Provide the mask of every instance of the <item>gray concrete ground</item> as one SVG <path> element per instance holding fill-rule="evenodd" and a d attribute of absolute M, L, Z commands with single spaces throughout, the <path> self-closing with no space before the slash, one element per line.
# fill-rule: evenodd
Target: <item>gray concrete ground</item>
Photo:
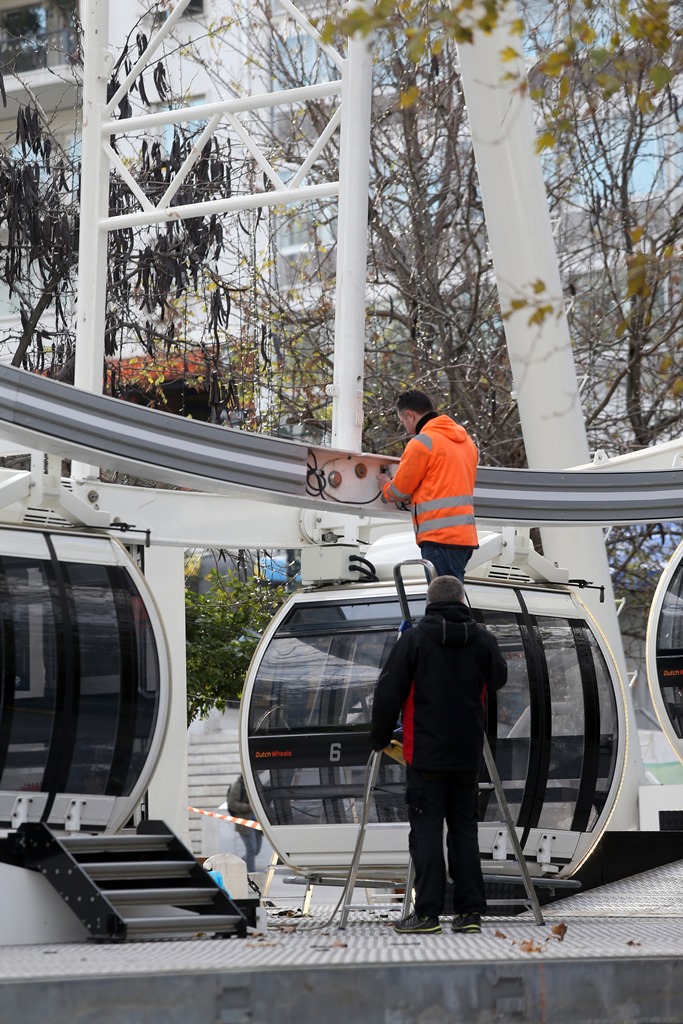
<path fill-rule="evenodd" d="M 546 924 L 538 927 L 527 914 L 514 918 L 486 918 L 481 936 L 453 935 L 445 919 L 442 935 L 397 936 L 391 926 L 400 912 L 380 909 L 352 911 L 346 930 L 329 921 L 331 890 L 318 891 L 309 918 L 273 899 L 266 930 L 244 939 L 173 941 L 112 945 L 77 944 L 58 946 L 8 947 L 0 948 L 0 1024 L 66 1024 L 95 1021 L 99 1024 L 320 1024 L 483 1024 L 529 1022 L 553 1024 L 679 1024 L 683 1019 L 683 861 L 561 901 L 544 909 Z"/>

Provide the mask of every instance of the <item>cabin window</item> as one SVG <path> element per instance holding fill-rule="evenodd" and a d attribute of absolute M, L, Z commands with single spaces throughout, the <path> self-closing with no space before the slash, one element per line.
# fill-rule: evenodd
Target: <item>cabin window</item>
<path fill-rule="evenodd" d="M 24 557 L 0 554 L 0 789 L 6 792 L 80 793 L 114 797 L 129 795 L 137 783 L 150 750 L 157 720 L 160 692 L 160 668 L 153 626 L 131 574 L 115 562 L 109 540 L 82 538 L 83 562 L 72 559 L 80 540 L 68 539 L 68 558 L 60 538 L 33 534 L 27 542 L 34 551 Z M 21 547 L 21 534 L 11 537 L 15 547 Z"/>

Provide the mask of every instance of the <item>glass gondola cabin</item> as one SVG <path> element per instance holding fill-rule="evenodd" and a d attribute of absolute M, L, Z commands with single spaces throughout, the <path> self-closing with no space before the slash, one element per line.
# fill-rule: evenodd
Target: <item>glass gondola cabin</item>
<path fill-rule="evenodd" d="M 169 692 L 169 664 L 162 624 L 144 578 L 122 544 L 108 536 L 72 530 L 0 528 L 0 652 L 2 671 L 0 702 L 0 829 L 14 829 L 26 821 L 44 821 L 56 830 L 115 831 L 123 826 L 140 805 L 159 754 L 167 720 Z"/>
<path fill-rule="evenodd" d="M 366 584 L 298 592 L 282 607 L 264 635 L 252 663 L 241 704 L 240 739 L 247 784 L 265 834 L 282 859 L 296 871 L 334 876 L 348 869 L 361 817 L 365 767 L 370 753 L 369 727 L 375 682 L 402 618 L 393 583 Z M 476 581 L 466 586 L 474 617 L 494 633 L 508 662 L 508 684 L 488 701 L 487 726 L 489 740 L 530 869 L 537 874 L 570 876 L 596 845 L 614 807 L 624 766 L 626 743 L 626 707 L 622 681 L 604 637 L 575 592 L 561 586 Z M 399 877 L 407 864 L 407 817 L 404 799 L 404 767 L 384 755 L 361 859 L 363 877 Z M 482 788 L 480 847 L 485 869 L 498 874 L 516 869 L 494 794 Z M 412 614 L 418 618 L 425 610 L 426 582 L 405 584 Z"/>

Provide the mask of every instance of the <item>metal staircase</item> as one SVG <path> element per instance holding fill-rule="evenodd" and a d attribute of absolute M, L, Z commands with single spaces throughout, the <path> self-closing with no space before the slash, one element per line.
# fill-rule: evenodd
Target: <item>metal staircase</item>
<path fill-rule="evenodd" d="M 114 834 L 57 833 L 44 823 L 24 823 L 1 844 L 0 860 L 41 873 L 84 925 L 92 939 L 101 942 L 114 942 L 199 936 L 246 936 L 248 920 L 242 910 L 200 865 L 185 846 L 162 821 L 144 821 L 133 831 Z"/>

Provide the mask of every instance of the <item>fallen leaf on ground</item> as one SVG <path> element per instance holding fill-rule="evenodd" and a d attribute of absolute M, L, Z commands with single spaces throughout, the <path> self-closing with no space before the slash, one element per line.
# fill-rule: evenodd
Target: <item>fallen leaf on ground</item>
<path fill-rule="evenodd" d="M 534 939 L 529 939 L 519 944 L 523 952 L 528 953 L 541 952 L 541 946 L 535 944 Z"/>
<path fill-rule="evenodd" d="M 642 944 L 633 940 L 628 940 L 626 944 L 633 947 L 638 947 Z"/>
<path fill-rule="evenodd" d="M 551 930 L 553 934 L 559 941 L 563 941 L 565 935 L 568 929 L 567 925 L 563 922 L 561 922 L 556 925 L 552 926 Z"/>
<path fill-rule="evenodd" d="M 507 935 L 499 930 L 494 931 L 494 937 L 502 939 L 506 939 Z"/>

